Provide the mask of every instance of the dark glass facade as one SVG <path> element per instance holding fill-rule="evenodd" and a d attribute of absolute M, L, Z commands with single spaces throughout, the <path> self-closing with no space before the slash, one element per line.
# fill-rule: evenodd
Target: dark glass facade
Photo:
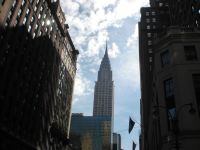
<path fill-rule="evenodd" d="M 77 149 L 88 150 L 110 150 L 110 143 L 109 145 L 111 138 L 111 118 L 109 117 L 102 117 L 84 116 L 81 114 L 73 114 L 72 116 L 70 134 L 70 139 L 72 136 L 72 138 L 76 135 L 78 136 L 75 136 L 80 138 L 78 139 L 78 138 L 73 140 L 72 143 L 75 142 L 78 140 L 82 141 L 80 142 L 82 143 L 78 146 L 74 143 L 74 147 Z"/>

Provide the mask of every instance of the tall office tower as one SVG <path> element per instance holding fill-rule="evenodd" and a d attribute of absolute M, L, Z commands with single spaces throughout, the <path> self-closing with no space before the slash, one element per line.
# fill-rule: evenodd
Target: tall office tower
<path fill-rule="evenodd" d="M 95 84 L 94 99 L 93 116 L 110 116 L 113 120 L 114 106 L 114 87 L 112 78 L 112 74 L 109 57 L 108 56 L 107 46 L 106 45 L 106 50 L 103 58 L 101 62 L 100 68 L 98 72 L 98 79 L 96 83 Z"/>
<path fill-rule="evenodd" d="M 199 107 L 200 101 L 199 96 L 200 90 L 200 62 L 199 43 L 200 33 L 198 30 L 198 20 L 199 14 L 195 10 L 199 10 L 199 2 L 191 0 L 184 1 L 168 0 L 150 0 L 150 7 L 141 8 L 141 19 L 139 23 L 139 45 L 140 65 L 141 87 L 141 121 L 142 125 L 141 131 L 140 146 L 142 150 L 159 150 L 180 149 L 182 150 L 191 148 L 197 150 L 200 148 L 199 143 L 200 130 Z M 181 5 L 177 5 L 178 2 Z"/>
<path fill-rule="evenodd" d="M 65 15 L 62 10 L 59 1 L 43 0 L 0 0 L 0 84 L 0 149 L 3 150 L 13 149 L 28 150 L 45 150 L 49 149 L 54 150 L 63 149 L 67 148 L 69 130 L 72 96 L 76 67 L 76 60 L 78 52 L 75 48 L 68 32 L 68 27 L 65 23 Z"/>

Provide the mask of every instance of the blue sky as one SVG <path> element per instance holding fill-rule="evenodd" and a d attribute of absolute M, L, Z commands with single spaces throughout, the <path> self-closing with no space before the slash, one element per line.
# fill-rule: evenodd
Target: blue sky
<path fill-rule="evenodd" d="M 139 73 L 138 38 L 138 31 L 137 24 L 140 18 L 140 7 L 148 5 L 148 0 L 61 0 L 61 5 L 66 15 L 66 22 L 69 26 L 69 31 L 75 46 L 80 52 L 77 65 L 77 73 L 75 82 L 74 95 L 72 109 L 72 113 L 84 113 L 84 115 L 92 115 L 93 106 L 94 88 L 95 82 L 97 79 L 97 74 L 101 60 L 105 51 L 105 42 L 108 41 L 108 51 L 111 63 L 115 88 L 114 123 L 114 131 L 121 134 L 122 142 L 122 148 L 125 150 L 132 150 L 132 140 L 137 144 L 136 150 L 139 150 L 138 139 L 140 131 L 140 125 L 138 124 L 140 121 L 140 84 Z M 137 121 L 135 127 L 129 135 L 128 132 L 128 126 L 129 116 L 131 116 L 133 120 Z"/>

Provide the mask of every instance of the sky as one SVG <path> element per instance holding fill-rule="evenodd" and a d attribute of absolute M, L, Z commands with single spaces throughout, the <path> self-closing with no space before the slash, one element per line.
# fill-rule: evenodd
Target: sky
<path fill-rule="evenodd" d="M 93 109 L 94 87 L 101 60 L 104 54 L 107 40 L 108 46 L 108 52 L 111 64 L 113 74 L 114 86 L 114 132 L 121 134 L 122 146 L 123 150 L 132 150 L 132 142 L 134 141 L 137 145 L 136 150 L 139 150 L 140 120 L 140 83 L 138 37 L 138 22 L 140 19 L 140 8 L 144 6 L 148 6 L 149 0 L 61 0 L 61 7 L 62 7 L 66 17 L 66 22 L 69 26 L 69 32 L 76 49 L 78 49 L 80 53 L 78 57 L 77 68 L 77 72 L 75 82 L 73 101 L 72 109 L 72 113 L 84 113 L 85 116 L 91 116 Z M 131 133 L 129 135 L 128 131 L 129 115 L 136 123 Z"/>

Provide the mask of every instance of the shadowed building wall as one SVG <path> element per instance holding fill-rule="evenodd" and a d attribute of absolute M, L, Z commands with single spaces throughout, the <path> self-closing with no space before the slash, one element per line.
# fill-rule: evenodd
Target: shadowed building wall
<path fill-rule="evenodd" d="M 0 68 L 1 72 L 0 77 L 0 114 L 1 118 L 0 123 L 0 149 L 4 150 L 11 149 L 43 149 L 67 149 L 69 129 L 73 87 L 76 68 L 76 61 L 78 52 L 74 46 L 67 30 L 67 25 L 64 24 L 65 20 L 64 15 L 60 7 L 59 1 L 53 2 L 49 0 L 44 1 L 42 0 L 18 0 L 8 0 L 4 1 L 1 1 L 0 8 Z"/>
<path fill-rule="evenodd" d="M 199 124 L 199 93 L 199 73 L 200 69 L 199 64 L 199 24 L 199 1 L 191 0 L 185 0 L 181 1 L 177 0 L 150 0 L 150 7 L 141 8 L 141 19 L 139 23 L 139 45 L 140 65 L 141 87 L 141 119 L 142 125 L 140 143 L 140 148 L 143 150 L 156 150 L 181 149 L 188 150 L 191 144 L 193 149 L 199 149 L 199 137 L 200 133 Z M 196 113 L 192 115 L 191 106 L 196 110 Z M 158 116 L 156 118 L 155 113 L 156 112 Z"/>

